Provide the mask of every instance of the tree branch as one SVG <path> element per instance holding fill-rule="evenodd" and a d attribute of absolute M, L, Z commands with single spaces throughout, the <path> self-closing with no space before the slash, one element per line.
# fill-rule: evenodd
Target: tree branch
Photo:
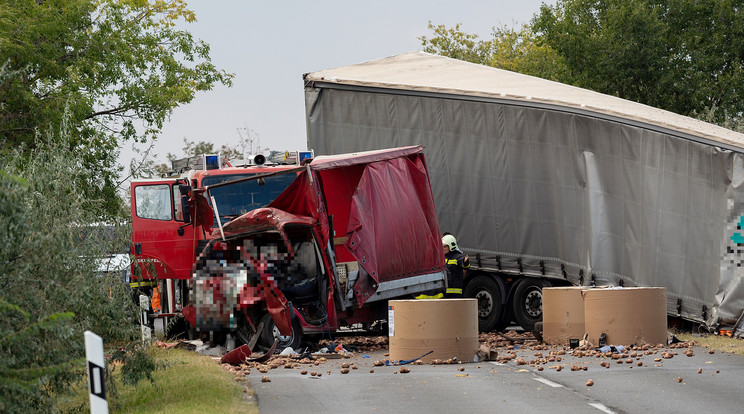
<path fill-rule="evenodd" d="M 90 114 L 83 119 L 87 120 L 98 116 L 107 115 L 121 115 L 131 108 L 124 106 L 126 107 L 119 107 L 113 108 L 106 110 L 94 112 L 95 113 Z"/>

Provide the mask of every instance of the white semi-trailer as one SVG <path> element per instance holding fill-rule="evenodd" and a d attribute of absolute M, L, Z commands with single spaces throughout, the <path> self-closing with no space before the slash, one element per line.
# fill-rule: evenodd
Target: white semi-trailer
<path fill-rule="evenodd" d="M 668 314 L 714 327 L 735 324 L 744 310 L 743 253 L 744 247 L 744 135 L 671 112 L 555 82 L 421 52 L 415 52 L 304 75 L 308 145 L 318 154 L 333 154 L 417 144 L 424 145 L 441 230 L 453 233 L 473 265 L 466 279 L 465 295 L 479 299 L 479 320 L 482 331 L 498 328 L 513 320 L 529 329 L 542 318 L 541 289 L 546 286 L 573 285 L 663 286 L 668 290 Z"/>

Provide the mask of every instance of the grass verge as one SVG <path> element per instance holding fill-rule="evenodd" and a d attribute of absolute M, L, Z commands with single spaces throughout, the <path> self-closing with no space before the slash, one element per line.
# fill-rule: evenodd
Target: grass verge
<path fill-rule="evenodd" d="M 206 356 L 202 356 L 194 352 L 176 349 L 161 349 L 153 347 L 150 351 L 156 360 L 167 364 L 166 368 L 156 371 L 153 375 L 155 382 L 141 381 L 135 386 L 127 386 L 117 381 L 118 396 L 116 400 L 116 406 L 110 406 L 112 412 L 156 414 L 154 413 L 202 413 L 206 412 L 223 413 L 258 413 L 257 404 L 248 397 L 253 395 L 251 388 L 245 393 L 245 387 L 249 387 L 245 381 L 238 382 L 232 374 L 222 368 L 219 363 Z M 74 400 L 79 402 L 88 400 L 87 385 L 84 385 Z M 113 375 L 118 375 L 119 369 Z"/>
<path fill-rule="evenodd" d="M 718 335 L 699 335 L 688 333 L 675 333 L 678 339 L 685 341 L 694 341 L 696 345 L 722 352 L 729 352 L 744 356 L 744 339 L 735 338 Z"/>

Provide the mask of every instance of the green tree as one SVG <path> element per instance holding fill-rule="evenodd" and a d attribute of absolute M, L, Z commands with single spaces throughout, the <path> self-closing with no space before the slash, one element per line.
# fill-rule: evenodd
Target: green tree
<path fill-rule="evenodd" d="M 561 56 L 575 85 L 673 111 L 685 115 L 706 114 L 718 123 L 730 122 L 730 118 L 740 116 L 744 111 L 744 92 L 740 86 L 744 83 L 744 44 L 738 40 L 744 37 L 744 9 L 741 1 L 655 0 L 559 0 L 554 6 L 543 5 L 533 20 L 532 28 L 543 41 Z"/>
<path fill-rule="evenodd" d="M 214 143 L 209 141 L 193 141 L 183 138 L 182 156 L 179 156 L 170 152 L 166 154 L 167 163 L 159 163 L 152 157 L 147 154 L 143 154 L 143 161 L 137 161 L 138 165 L 129 168 L 130 170 L 139 172 L 135 178 L 146 178 L 167 176 L 172 169 L 171 162 L 179 158 L 190 158 L 200 156 L 204 154 L 219 154 L 229 160 L 238 160 L 243 159 L 243 151 L 242 147 L 246 147 L 243 138 L 233 145 L 225 144 L 216 149 Z"/>
<path fill-rule="evenodd" d="M 419 39 L 424 47 L 424 51 L 466 61 L 558 81 L 565 81 L 567 77 L 567 71 L 561 57 L 550 47 L 540 42 L 528 25 L 523 25 L 518 29 L 505 26 L 493 28 L 491 40 L 481 40 L 478 35 L 463 32 L 460 24 L 456 24 L 454 28 L 448 28 L 442 24 L 436 26 L 429 22 L 428 29 L 434 33 L 432 37 L 421 36 Z"/>
<path fill-rule="evenodd" d="M 461 23 L 456 24 L 454 28 L 448 28 L 443 25 L 433 25 L 430 20 L 428 24 L 428 29 L 433 31 L 433 36 L 429 37 L 423 36 L 419 37 L 425 52 L 437 54 L 452 58 L 480 64 L 489 64 L 490 59 L 491 47 L 490 42 L 486 41 L 480 40 L 478 35 L 465 33 L 461 29 Z"/>
<path fill-rule="evenodd" d="M 114 271 L 108 259 L 112 254 L 127 251 L 130 226 L 116 217 L 102 214 L 104 201 L 88 198 L 80 189 L 80 182 L 90 175 L 85 166 L 68 154 L 70 132 L 63 128 L 53 137 L 44 138 L 49 144 L 28 150 L 8 149 L 0 160 L 0 315 L 0 412 L 54 412 L 56 400 L 74 383 L 84 378 L 83 331 L 90 330 L 103 337 L 106 345 L 118 340 L 124 343 L 137 335 L 137 312 L 121 271 Z M 137 362 L 140 367 L 139 378 L 146 377 L 153 366 Z M 137 352 L 129 352 L 139 362 L 143 356 Z M 109 220 L 104 227 L 101 220 Z"/>
<path fill-rule="evenodd" d="M 184 138 L 184 144 L 183 151 L 186 156 L 190 157 L 213 153 L 215 152 L 214 143 L 205 141 L 190 141 Z M 175 155 L 168 153 L 168 159 L 171 160 L 176 158 Z"/>
<path fill-rule="evenodd" d="M 209 45 L 193 38 L 189 32 L 177 29 L 177 21 L 192 22 L 196 19 L 183 0 L 11 0 L 0 3 L 0 64 L 4 70 L 0 82 L 0 152 L 20 146 L 27 152 L 46 143 L 47 135 L 36 133 L 67 120 L 71 134 L 67 144 L 70 155 L 79 158 L 90 174 L 86 188 L 90 198 L 106 198 L 108 210 L 116 210 L 117 204 L 114 188 L 119 168 L 115 163 L 117 150 L 124 141 L 146 142 L 156 137 L 173 108 L 191 101 L 196 92 L 210 90 L 216 84 L 230 85 L 232 75 L 217 69 L 209 60 Z"/>
<path fill-rule="evenodd" d="M 217 153 L 228 159 L 234 160 L 243 158 L 242 152 L 237 145 L 223 144 L 216 150 L 214 142 L 204 141 L 190 141 L 184 138 L 184 146 L 182 150 L 186 157 L 190 157 L 199 156 L 205 154 L 212 154 Z M 169 153 L 167 157 L 170 160 L 176 159 L 175 155 Z"/>
<path fill-rule="evenodd" d="M 51 412 L 53 395 L 58 389 L 54 384 L 74 381 L 73 377 L 80 371 L 83 361 L 78 354 L 65 352 L 61 347 L 46 347 L 45 339 L 68 341 L 75 341 L 74 331 L 68 322 L 74 316 L 70 313 L 55 314 L 34 323 L 30 322 L 30 314 L 0 298 L 0 311 L 3 315 L 0 325 L 0 353 L 3 357 L 0 361 L 0 408 L 4 413 Z"/>

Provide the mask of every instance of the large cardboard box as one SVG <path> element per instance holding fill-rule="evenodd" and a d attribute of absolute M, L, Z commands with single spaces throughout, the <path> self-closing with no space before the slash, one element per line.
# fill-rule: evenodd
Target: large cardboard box
<path fill-rule="evenodd" d="M 438 358 L 444 360 L 455 357 L 462 361 L 473 361 L 479 347 L 478 338 L 477 299 L 439 299 L 437 300 L 391 300 L 388 304 L 389 344 L 391 361 L 408 360 L 418 358 L 430 351 L 434 352 L 421 359 L 426 363 Z"/>
<path fill-rule="evenodd" d="M 667 336 L 667 328 L 666 319 L 667 315 L 666 288 L 654 287 L 633 287 L 627 288 L 591 289 L 583 291 L 585 322 L 585 328 L 590 342 L 596 346 L 602 333 L 606 333 L 606 345 L 629 345 L 638 343 L 665 344 Z"/>
<path fill-rule="evenodd" d="M 543 338 L 544 342 L 549 344 L 564 345 L 568 344 L 570 339 L 575 339 L 579 340 L 584 337 L 585 329 L 585 325 L 584 302 L 582 292 L 586 290 L 586 287 L 551 287 L 542 289 L 543 303 Z"/>

